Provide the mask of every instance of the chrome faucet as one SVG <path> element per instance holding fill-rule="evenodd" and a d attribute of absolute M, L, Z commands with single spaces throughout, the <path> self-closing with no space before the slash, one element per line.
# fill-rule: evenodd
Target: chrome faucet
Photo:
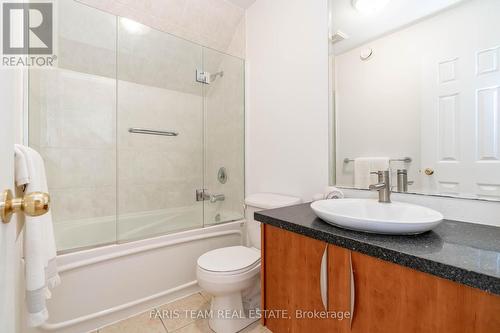
<path fill-rule="evenodd" d="M 223 194 L 216 194 L 214 195 L 209 195 L 209 199 L 210 203 L 215 203 L 221 201 L 225 201 L 225 195 Z"/>
<path fill-rule="evenodd" d="M 207 189 L 199 189 L 201 190 L 196 190 L 196 201 L 210 201 L 210 203 L 215 203 L 221 201 L 225 201 L 225 195 L 223 194 L 210 194 L 205 190 Z"/>
<path fill-rule="evenodd" d="M 369 188 L 372 191 L 378 191 L 379 193 L 379 202 L 384 203 L 389 203 L 391 202 L 390 198 L 391 194 L 390 173 L 390 171 L 386 170 L 384 171 L 373 172 L 370 174 L 377 174 L 378 176 L 378 182 L 379 183 L 370 185 Z"/>

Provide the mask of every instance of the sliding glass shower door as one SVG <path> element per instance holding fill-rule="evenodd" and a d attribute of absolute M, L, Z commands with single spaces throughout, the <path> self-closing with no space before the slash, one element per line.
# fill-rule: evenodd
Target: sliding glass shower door
<path fill-rule="evenodd" d="M 203 189 L 203 85 L 195 81 L 196 69 L 203 70 L 203 54 L 202 47 L 171 35 L 163 33 L 127 19 L 120 18 L 118 24 L 117 85 L 118 189 L 118 214 L 117 235 L 119 241 L 142 238 L 203 226 L 203 203 L 196 201 L 196 189 Z"/>

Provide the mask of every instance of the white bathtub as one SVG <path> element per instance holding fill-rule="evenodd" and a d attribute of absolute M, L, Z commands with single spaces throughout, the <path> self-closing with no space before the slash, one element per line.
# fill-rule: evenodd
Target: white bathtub
<path fill-rule="evenodd" d="M 50 332 L 63 333 L 73 333 L 88 332 L 175 299 L 200 291 L 196 279 L 196 260 L 200 255 L 209 250 L 221 247 L 242 244 L 243 228 L 243 221 L 238 221 L 132 242 L 107 246 L 58 256 L 58 261 L 62 282 L 53 292 L 53 297 L 48 303 L 50 317 L 47 323 L 40 328 L 22 331 L 32 333 Z"/>
<path fill-rule="evenodd" d="M 125 214 L 117 216 L 108 216 L 77 220 L 57 221 L 54 230 L 58 251 L 65 251 L 95 246 L 104 244 L 119 243 L 131 240 L 142 239 L 159 235 L 169 234 L 177 231 L 201 228 L 203 223 L 207 225 L 217 224 L 221 221 L 235 221 L 243 219 L 243 213 L 233 212 L 220 209 L 214 205 L 203 208 L 198 205 L 189 206 Z"/>

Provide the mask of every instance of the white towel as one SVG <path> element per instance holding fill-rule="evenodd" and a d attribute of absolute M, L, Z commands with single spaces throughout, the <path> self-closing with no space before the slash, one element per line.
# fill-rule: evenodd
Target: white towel
<path fill-rule="evenodd" d="M 344 193 L 338 188 L 334 186 L 330 186 L 326 187 L 323 193 L 318 193 L 314 195 L 313 196 L 312 201 L 316 201 L 328 199 L 343 199 L 344 197 Z"/>
<path fill-rule="evenodd" d="M 18 146 L 16 144 L 15 149 L 15 178 L 16 186 L 18 187 L 29 184 L 30 182 L 30 176 L 26 159 L 24 154 Z"/>
<path fill-rule="evenodd" d="M 329 186 L 325 188 L 324 193 L 324 199 L 343 199 L 344 197 L 344 193 L 338 188 L 334 186 Z"/>
<path fill-rule="evenodd" d="M 373 172 L 389 170 L 390 164 L 390 159 L 387 157 L 360 157 L 354 159 L 354 187 L 363 189 L 368 188 L 370 184 L 374 184 L 378 182 L 378 178 L 376 175 L 372 175 L 371 172 Z"/>
<path fill-rule="evenodd" d="M 37 217 L 26 216 L 24 239 L 25 276 L 26 286 L 26 301 L 28 313 L 28 326 L 35 327 L 41 325 L 48 319 L 48 312 L 46 306 L 46 299 L 50 298 L 51 294 L 49 288 L 53 288 L 60 283 L 60 278 L 58 274 L 56 260 L 56 249 L 54 237 L 51 211 L 47 213 Z M 15 149 L 16 155 L 16 180 L 18 186 L 27 184 L 26 193 L 37 192 L 48 192 L 44 163 L 40 154 L 31 148 L 20 145 L 16 145 Z M 22 183 L 27 179 L 28 183 Z M 24 175 L 27 171 L 28 176 Z"/>

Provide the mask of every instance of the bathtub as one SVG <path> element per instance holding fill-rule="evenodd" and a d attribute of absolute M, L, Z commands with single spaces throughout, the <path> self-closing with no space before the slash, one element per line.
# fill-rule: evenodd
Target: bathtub
<path fill-rule="evenodd" d="M 108 216 L 76 220 L 56 221 L 54 231 L 58 250 L 63 253 L 81 248 L 86 248 L 104 244 L 111 244 L 134 240 L 160 235 L 167 234 L 181 230 L 189 230 L 202 227 L 202 221 L 209 225 L 216 224 L 220 222 L 237 221 L 243 219 L 243 213 L 234 212 L 221 209 L 215 206 L 202 207 L 195 205 L 189 206 L 118 215 L 118 219 L 114 216 Z"/>
<path fill-rule="evenodd" d="M 88 332 L 173 300 L 196 292 L 200 290 L 196 280 L 196 260 L 202 254 L 211 249 L 242 244 L 244 220 L 232 222 L 141 240 L 59 255 L 58 264 L 62 281 L 61 285 L 54 289 L 52 297 L 48 302 L 49 320 L 41 328 L 23 330 L 23 332 L 34 333 L 50 332 L 59 333 L 71 333 Z"/>

